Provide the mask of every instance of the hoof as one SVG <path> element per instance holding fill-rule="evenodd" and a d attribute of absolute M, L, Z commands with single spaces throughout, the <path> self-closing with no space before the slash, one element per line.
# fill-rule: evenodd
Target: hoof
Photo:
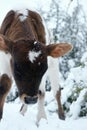
<path fill-rule="evenodd" d="M 64 113 L 60 114 L 59 112 L 59 119 L 64 120 L 65 120 L 65 116 Z"/>
<path fill-rule="evenodd" d="M 20 111 L 21 115 L 23 115 L 24 116 L 27 110 L 27 105 L 25 104 L 24 103 L 21 107 Z"/>
<path fill-rule="evenodd" d="M 2 118 L 2 112 L 0 110 L 0 122 Z"/>

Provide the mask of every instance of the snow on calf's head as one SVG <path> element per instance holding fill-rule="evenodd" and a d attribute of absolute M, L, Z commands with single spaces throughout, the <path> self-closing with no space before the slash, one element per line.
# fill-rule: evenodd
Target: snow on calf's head
<path fill-rule="evenodd" d="M 31 63 L 35 63 L 33 62 L 37 59 L 35 58 L 38 58 L 41 53 L 41 51 L 36 52 L 32 50 L 33 51 L 29 51 L 28 55 L 29 59 L 31 62 Z"/>
<path fill-rule="evenodd" d="M 23 22 L 28 16 L 28 10 L 26 9 L 22 9 L 24 10 L 20 10 L 17 12 L 21 14 L 19 17 L 21 22 Z"/>

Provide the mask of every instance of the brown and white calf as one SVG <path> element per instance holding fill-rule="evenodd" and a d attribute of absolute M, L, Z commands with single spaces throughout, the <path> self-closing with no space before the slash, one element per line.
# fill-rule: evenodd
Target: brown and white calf
<path fill-rule="evenodd" d="M 61 94 L 58 77 L 58 63 L 56 58 L 62 56 L 66 53 L 71 50 L 72 46 L 71 45 L 67 43 L 63 43 L 46 45 L 45 31 L 44 26 L 42 22 L 42 20 L 39 14 L 33 11 L 27 10 L 23 12 L 10 10 L 7 14 L 1 26 L 0 33 L 0 51 L 1 49 L 0 55 L 2 54 L 1 52 L 3 52 L 3 57 L 0 62 L 1 65 L 2 63 L 3 64 L 1 70 L 0 85 L 0 119 L 2 118 L 4 102 L 7 95 L 11 87 L 11 77 L 13 76 L 17 86 L 19 92 L 19 96 L 23 103 L 23 104 L 20 111 L 23 116 L 27 109 L 28 104 L 32 104 L 37 102 L 38 99 L 38 107 L 37 122 L 39 122 L 41 118 L 46 118 L 46 116 L 44 108 L 45 85 L 46 74 L 48 73 L 51 81 L 51 85 L 54 91 L 54 94 L 58 104 L 59 117 L 60 119 L 64 119 L 65 118 L 61 103 L 61 99 L 60 98 Z M 2 62 L 2 60 L 4 60 L 4 65 Z M 12 70 L 12 75 L 11 73 Z"/>

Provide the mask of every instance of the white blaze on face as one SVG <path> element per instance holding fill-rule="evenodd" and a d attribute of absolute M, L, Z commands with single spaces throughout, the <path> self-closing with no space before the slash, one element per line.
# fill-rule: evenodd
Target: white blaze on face
<path fill-rule="evenodd" d="M 25 20 L 27 18 L 28 14 L 28 10 L 26 9 L 22 9 L 24 10 L 19 10 L 18 13 L 23 15 L 19 16 L 21 22 Z"/>
<path fill-rule="evenodd" d="M 32 50 L 31 52 L 30 50 L 28 55 L 30 62 L 31 60 L 31 64 L 32 62 L 33 64 L 36 59 L 37 58 L 38 58 L 41 53 L 41 51 L 36 52 Z"/>

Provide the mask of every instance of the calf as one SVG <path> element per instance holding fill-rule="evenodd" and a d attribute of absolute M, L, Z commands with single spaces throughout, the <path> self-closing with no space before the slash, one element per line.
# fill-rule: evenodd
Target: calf
<path fill-rule="evenodd" d="M 26 112 L 28 104 L 33 104 L 37 102 L 38 99 L 38 107 L 37 122 L 39 122 L 41 118 L 46 118 L 44 107 L 45 85 L 46 76 L 47 72 L 48 72 L 51 82 L 52 87 L 54 91 L 54 95 L 57 101 L 58 105 L 59 116 L 60 120 L 65 118 L 60 99 L 61 93 L 58 77 L 58 63 L 57 59 L 52 59 L 57 58 L 64 55 L 66 53 L 71 50 L 72 46 L 71 45 L 67 43 L 63 43 L 46 45 L 45 32 L 44 26 L 42 22 L 42 20 L 39 14 L 33 11 L 27 10 L 26 9 L 23 13 L 19 11 L 15 11 L 11 10 L 7 14 L 1 26 L 0 33 L 0 50 L 4 52 L 4 56 L 5 54 L 9 60 L 9 65 L 6 63 L 4 67 L 4 71 L 1 72 L 0 85 L 0 119 L 2 118 L 4 101 L 11 87 L 11 77 L 13 76 L 18 89 L 19 95 L 20 98 L 23 103 L 23 104 L 20 110 L 21 114 L 25 115 L 23 114 Z M 6 57 L 3 57 L 4 62 L 8 61 L 4 59 Z M 54 58 L 50 58 L 47 56 L 53 57 Z M 11 73 L 12 70 L 12 75 Z"/>

